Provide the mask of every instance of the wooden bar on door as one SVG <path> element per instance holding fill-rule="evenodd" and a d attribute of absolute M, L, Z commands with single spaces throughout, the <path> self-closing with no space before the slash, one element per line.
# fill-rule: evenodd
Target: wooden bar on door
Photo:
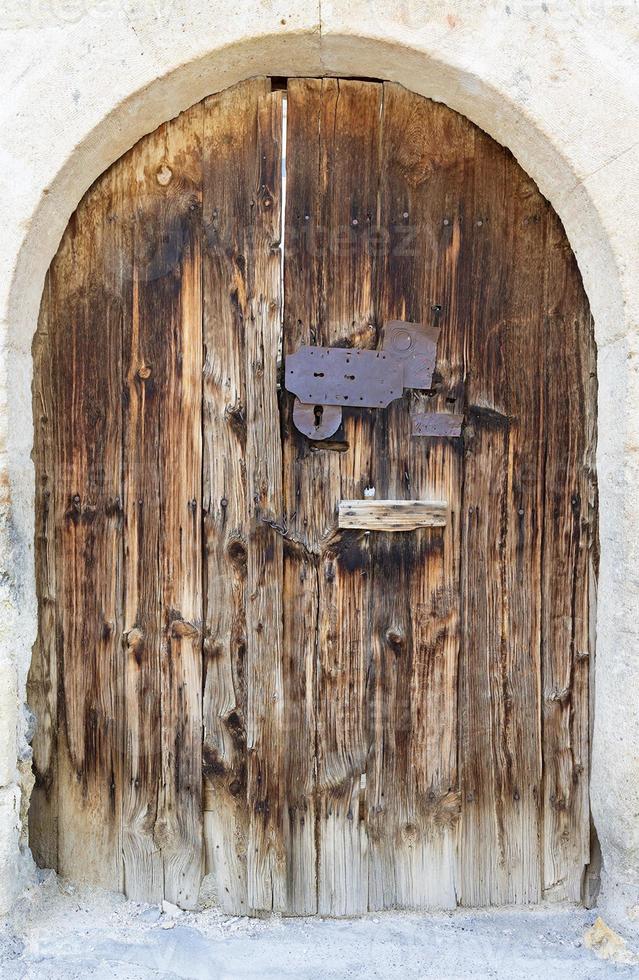
<path fill-rule="evenodd" d="M 339 502 L 338 520 L 339 528 L 381 531 L 409 531 L 424 527 L 445 527 L 448 505 L 446 501 L 391 500 L 358 499 L 360 500 L 343 500 Z"/>

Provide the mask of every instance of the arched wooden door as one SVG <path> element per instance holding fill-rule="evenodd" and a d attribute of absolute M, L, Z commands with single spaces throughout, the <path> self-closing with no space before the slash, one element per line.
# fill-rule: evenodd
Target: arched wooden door
<path fill-rule="evenodd" d="M 32 849 L 40 863 L 146 900 L 194 906 L 205 871 L 221 905 L 230 911 L 347 914 L 395 906 L 429 907 L 578 898 L 589 851 L 589 628 L 596 555 L 595 356 L 591 319 L 576 265 L 557 216 L 508 152 L 456 113 L 393 84 L 326 79 L 291 80 L 285 93 L 259 78 L 209 98 L 143 139 L 93 185 L 73 216 L 48 274 L 35 346 L 37 559 L 40 629 L 30 680 L 30 700 L 40 722 L 34 744 L 36 780 L 30 819 Z M 303 345 L 376 348 L 385 320 L 420 322 L 440 330 L 432 389 L 406 392 L 386 408 L 345 409 L 342 427 L 327 441 L 309 439 L 295 429 L 281 361 Z M 398 532 L 339 529 L 336 513 L 340 500 L 369 499 L 446 501 L 446 525 Z M 426 411 L 464 415 L 460 438 L 415 436 L 411 418 Z M 283 104 L 286 95 L 286 206 L 282 186 Z"/>

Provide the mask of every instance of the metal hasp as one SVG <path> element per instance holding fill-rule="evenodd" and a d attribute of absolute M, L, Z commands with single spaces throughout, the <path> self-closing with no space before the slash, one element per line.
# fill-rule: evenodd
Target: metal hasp
<path fill-rule="evenodd" d="M 382 408 L 401 397 L 406 388 L 430 389 L 436 358 L 436 350 L 439 328 L 403 321 L 388 321 L 383 326 L 381 350 L 348 348 L 305 346 L 285 358 L 285 388 L 297 396 L 293 411 L 293 418 L 297 429 L 310 438 L 321 440 L 330 437 L 341 424 L 343 406 L 358 408 Z"/>
<path fill-rule="evenodd" d="M 304 403 L 313 405 L 369 407 L 384 407 L 404 393 L 404 370 L 401 362 L 385 351 L 345 348 L 330 348 L 306 346 L 286 358 L 286 387 Z"/>

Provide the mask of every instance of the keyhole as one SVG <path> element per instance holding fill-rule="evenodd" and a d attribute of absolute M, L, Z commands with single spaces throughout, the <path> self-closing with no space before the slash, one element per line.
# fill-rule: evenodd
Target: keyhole
<path fill-rule="evenodd" d="M 317 429 L 321 426 L 323 414 L 323 405 L 314 405 L 314 424 Z"/>

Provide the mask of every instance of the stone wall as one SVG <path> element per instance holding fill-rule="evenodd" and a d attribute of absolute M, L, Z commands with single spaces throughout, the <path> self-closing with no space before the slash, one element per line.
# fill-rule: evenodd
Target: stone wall
<path fill-rule="evenodd" d="M 601 567 L 598 598 L 595 733 L 591 802 L 604 857 L 603 903 L 618 922 L 639 902 L 639 274 L 639 9 L 633 0 L 353 0 L 346 2 L 282 0 L 5 0 L 0 9 L 0 59 L 5 83 L 0 118 L 0 692 L 0 911 L 7 908 L 32 870 L 27 851 L 20 844 L 30 783 L 27 712 L 23 709 L 26 679 L 36 627 L 33 557 L 33 491 L 31 396 L 31 346 L 45 273 L 71 213 L 90 183 L 141 136 L 208 94 L 252 75 L 338 74 L 392 79 L 463 113 L 512 151 L 560 214 L 579 264 L 595 319 L 598 348 Z"/>

